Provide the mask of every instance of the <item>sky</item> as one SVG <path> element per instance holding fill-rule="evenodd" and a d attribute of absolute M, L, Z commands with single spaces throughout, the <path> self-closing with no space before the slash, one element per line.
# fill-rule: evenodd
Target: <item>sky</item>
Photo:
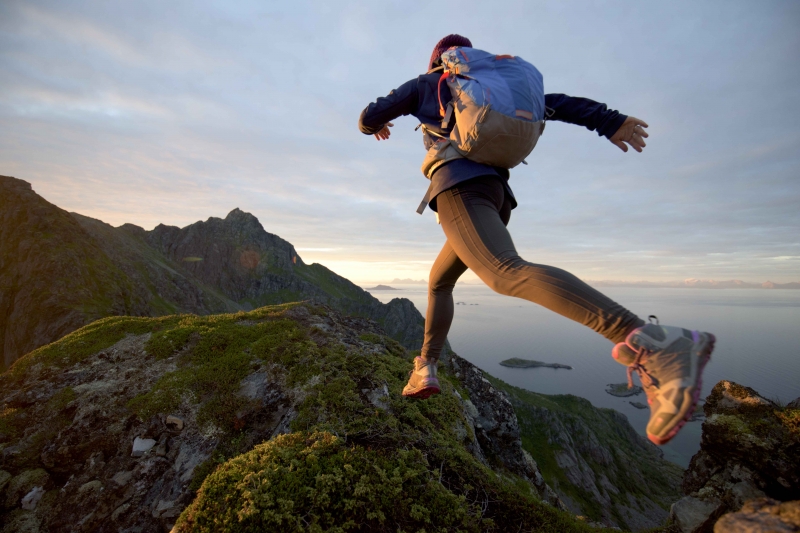
<path fill-rule="evenodd" d="M 742 279 L 748 281 L 800 282 L 800 1 L 702 1 L 698 2 L 505 1 L 440 4 L 410 1 L 295 2 L 27 1 L 1 0 L 0 5 L 0 173 L 29 181 L 37 193 L 60 207 L 118 225 L 129 222 L 151 229 L 160 223 L 183 226 L 239 208 L 256 215 L 266 230 L 292 242 L 305 262 L 319 262 L 353 281 L 365 283 L 403 278 L 424 279 L 445 238 L 431 211 L 420 217 L 414 212 L 428 184 L 418 168 L 425 153 L 414 117 L 398 118 L 390 141 L 379 142 L 358 132 L 357 119 L 365 105 L 425 71 L 434 43 L 454 31 L 470 38 L 476 48 L 523 57 L 544 73 L 545 91 L 591 98 L 650 123 L 648 145 L 643 153 L 624 152 L 581 126 L 551 122 L 526 166 L 512 170 L 511 185 L 519 202 L 508 226 L 522 258 L 560 267 L 588 280 Z"/>

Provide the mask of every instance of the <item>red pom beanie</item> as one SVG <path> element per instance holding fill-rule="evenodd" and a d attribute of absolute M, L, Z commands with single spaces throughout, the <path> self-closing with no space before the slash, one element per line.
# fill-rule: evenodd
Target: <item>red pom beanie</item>
<path fill-rule="evenodd" d="M 441 54 L 450 48 L 455 46 L 472 47 L 471 41 L 467 38 L 457 34 L 450 34 L 439 41 L 434 48 L 429 63 L 428 70 L 432 69 L 435 62 L 440 58 Z"/>

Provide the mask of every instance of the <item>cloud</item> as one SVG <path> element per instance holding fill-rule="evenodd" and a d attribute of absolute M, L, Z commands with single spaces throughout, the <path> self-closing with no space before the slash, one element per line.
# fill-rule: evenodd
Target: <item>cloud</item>
<path fill-rule="evenodd" d="M 159 223 L 184 225 L 239 208 L 255 213 L 267 230 L 291 241 L 305 256 L 363 280 L 424 277 L 445 238 L 430 213 L 421 217 L 413 213 L 427 185 L 418 168 L 423 150 L 412 118 L 398 118 L 391 141 L 381 144 L 357 131 L 355 122 L 364 105 L 422 71 L 435 41 L 453 30 L 469 36 L 478 45 L 527 57 L 543 70 L 547 90 L 594 98 L 648 120 L 652 137 L 644 154 L 624 154 L 595 134 L 568 124 L 551 123 L 526 167 L 513 170 L 511 182 L 520 204 L 508 226 L 522 255 L 532 261 L 553 264 L 590 278 L 673 279 L 697 277 L 799 280 L 800 266 L 795 258 L 800 254 L 800 128 L 800 109 L 792 105 L 800 78 L 798 68 L 800 7 L 790 4 L 755 5 L 745 2 L 626 4 L 508 2 L 478 19 L 470 15 L 484 4 L 470 1 L 443 24 L 425 2 L 169 3 L 35 2 L 3 2 L 0 14 L 0 172 L 31 181 L 35 190 L 57 205 L 117 224 L 131 222 L 150 228 Z"/>

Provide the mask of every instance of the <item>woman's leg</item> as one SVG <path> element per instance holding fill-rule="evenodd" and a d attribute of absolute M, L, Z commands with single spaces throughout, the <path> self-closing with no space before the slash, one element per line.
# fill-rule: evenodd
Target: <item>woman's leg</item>
<path fill-rule="evenodd" d="M 503 184 L 499 178 L 488 177 L 473 179 L 437 195 L 437 206 L 441 224 L 449 244 L 459 259 L 492 289 L 499 293 L 526 299 L 591 328 L 615 343 L 624 341 L 628 333 L 645 323 L 637 316 L 568 272 L 554 267 L 531 263 L 522 259 L 518 254 L 506 226 L 508 205 Z"/>
<path fill-rule="evenodd" d="M 424 343 L 420 354 L 423 358 L 429 360 L 438 360 L 445 343 L 453 318 L 454 306 L 452 293 L 458 278 L 467 270 L 467 266 L 460 260 L 449 243 L 445 243 L 433 265 L 430 273 L 428 287 L 428 306 L 426 314 Z"/>
<path fill-rule="evenodd" d="M 440 392 L 440 388 L 437 376 L 437 364 L 453 319 L 454 307 L 452 295 L 453 289 L 458 279 L 467 269 L 466 265 L 458 258 L 450 245 L 446 242 L 439 254 L 431 270 L 428 287 L 428 308 L 426 314 L 424 342 L 421 351 L 421 355 L 414 360 L 414 367 L 402 392 L 403 396 L 423 399 Z"/>

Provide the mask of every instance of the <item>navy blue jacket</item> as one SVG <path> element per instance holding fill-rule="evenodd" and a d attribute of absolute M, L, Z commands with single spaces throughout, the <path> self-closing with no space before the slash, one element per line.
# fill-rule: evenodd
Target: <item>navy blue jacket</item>
<path fill-rule="evenodd" d="M 412 115 L 432 130 L 449 135 L 449 129 L 442 130 L 437 89 L 440 76 L 439 71 L 422 75 L 405 83 L 387 95 L 368 105 L 361 114 L 359 121 L 359 129 L 365 134 L 374 134 L 381 130 L 385 124 L 403 115 Z M 586 98 L 572 97 L 562 94 L 547 94 L 544 99 L 547 110 L 547 120 L 555 120 L 580 125 L 609 138 L 617 131 L 627 117 L 614 110 L 609 110 L 606 105 Z M 432 209 L 436 209 L 434 196 L 458 183 L 480 176 L 495 175 L 504 178 L 507 190 L 513 199 L 513 194 L 507 184 L 509 174 L 508 170 L 481 164 L 465 159 L 457 159 L 442 166 L 434 172 L 430 194 Z M 441 87 L 441 101 L 445 106 L 452 98 L 448 87 L 443 83 Z"/>

